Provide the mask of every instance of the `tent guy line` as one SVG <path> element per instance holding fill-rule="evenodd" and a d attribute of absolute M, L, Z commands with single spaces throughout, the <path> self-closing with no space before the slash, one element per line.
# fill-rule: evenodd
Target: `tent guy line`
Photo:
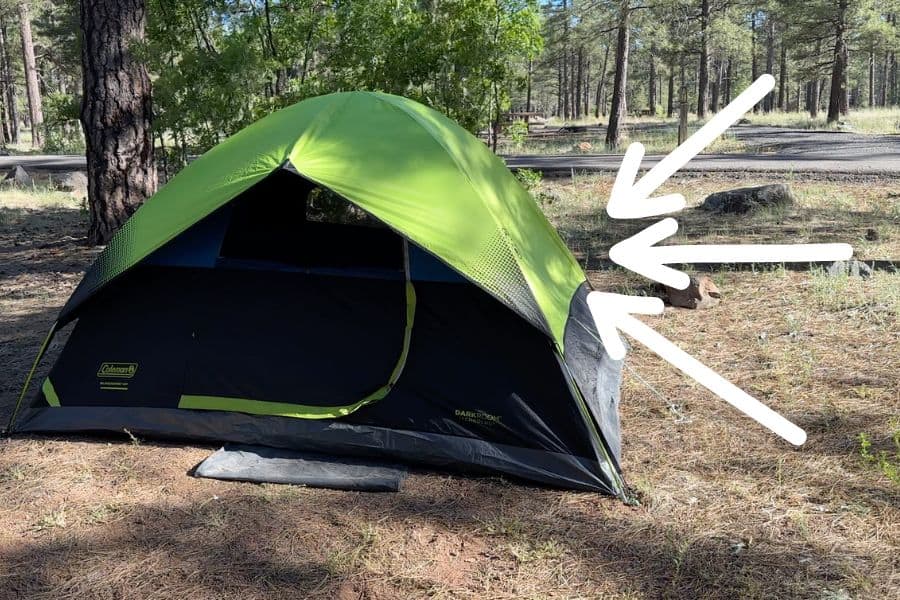
<path fill-rule="evenodd" d="M 631 314 L 662 314 L 664 305 L 659 298 L 638 297 L 592 291 L 587 301 L 603 344 L 612 359 L 623 360 L 626 353 L 619 331 L 625 333 L 739 410 L 794 445 L 802 445 L 806 440 L 806 432 L 725 379 L 636 318 Z M 853 250 L 849 244 L 735 245 L 709 245 L 655 246 L 658 242 L 676 233 L 679 223 L 673 218 L 665 218 L 613 246 L 609 252 L 610 259 L 622 267 L 674 288 L 685 289 L 691 284 L 688 274 L 666 266 L 675 263 L 782 262 L 845 260 L 851 258 Z M 680 211 L 686 206 L 684 195 L 676 194 L 650 198 L 662 183 L 687 163 L 774 88 L 775 79 L 766 73 L 694 134 L 634 183 L 645 150 L 640 143 L 632 143 L 626 151 L 607 206 L 608 216 L 618 219 L 642 218 Z"/>

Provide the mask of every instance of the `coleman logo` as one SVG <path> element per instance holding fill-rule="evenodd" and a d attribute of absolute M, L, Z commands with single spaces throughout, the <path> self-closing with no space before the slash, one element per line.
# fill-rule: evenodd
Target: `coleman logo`
<path fill-rule="evenodd" d="M 100 367 L 97 374 L 98 378 L 118 378 L 129 379 L 134 376 L 138 368 L 138 363 L 103 362 Z"/>

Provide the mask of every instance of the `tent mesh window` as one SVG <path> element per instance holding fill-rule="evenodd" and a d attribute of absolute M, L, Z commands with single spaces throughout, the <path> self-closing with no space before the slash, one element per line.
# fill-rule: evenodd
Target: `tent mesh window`
<path fill-rule="evenodd" d="M 234 201 L 231 217 L 220 252 L 221 259 L 264 263 L 269 267 L 278 265 L 314 269 L 380 270 L 401 273 L 403 269 L 403 254 L 402 239 L 394 232 L 364 212 L 329 190 L 309 184 L 298 199 L 296 191 L 290 192 L 282 187 L 281 177 L 296 178 L 293 174 L 283 171 L 284 175 L 273 177 L 257 187 L 256 193 L 246 194 Z"/>
<path fill-rule="evenodd" d="M 541 312 L 514 256 L 514 246 L 504 230 L 499 228 L 492 237 L 482 246 L 473 263 L 468 266 L 477 277 L 478 282 L 493 294 L 515 308 L 520 314 L 544 331 L 550 331 Z"/>

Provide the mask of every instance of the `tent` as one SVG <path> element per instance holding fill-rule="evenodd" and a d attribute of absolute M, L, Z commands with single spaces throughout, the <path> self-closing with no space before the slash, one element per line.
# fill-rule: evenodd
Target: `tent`
<path fill-rule="evenodd" d="M 232 442 L 360 457 L 373 457 L 470 473 L 499 474 L 561 487 L 624 494 L 620 468 L 618 404 L 621 364 L 605 354 L 585 299 L 591 289 L 581 268 L 527 191 L 485 145 L 442 114 L 405 98 L 380 93 L 350 92 L 315 97 L 275 112 L 229 138 L 182 170 L 126 222 L 93 264 L 60 313 L 34 365 L 38 363 L 55 331 L 74 323 L 70 335 L 35 398 L 13 416 L 12 432 L 128 432 L 153 437 Z"/>

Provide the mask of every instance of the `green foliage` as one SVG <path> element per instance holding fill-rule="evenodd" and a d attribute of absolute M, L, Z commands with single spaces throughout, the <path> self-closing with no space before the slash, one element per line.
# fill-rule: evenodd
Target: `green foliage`
<path fill-rule="evenodd" d="M 61 93 L 51 93 L 43 100 L 45 138 L 43 151 L 50 153 L 73 154 L 80 154 L 84 152 L 84 140 L 79 119 L 79 115 L 81 99 L 73 95 Z"/>
<path fill-rule="evenodd" d="M 871 439 L 866 433 L 860 433 L 858 437 L 860 444 L 860 454 L 865 462 L 876 467 L 880 472 L 895 484 L 900 485 L 900 427 L 895 423 L 891 440 L 893 444 L 893 451 L 885 450 L 873 451 Z"/>
<path fill-rule="evenodd" d="M 519 148 L 523 145 L 527 137 L 529 131 L 529 127 L 527 121 L 521 120 L 515 120 L 505 128 L 505 132 L 516 147 Z"/>
<path fill-rule="evenodd" d="M 171 137 L 177 146 L 198 153 L 273 110 L 311 96 L 350 89 L 376 90 L 407 96 L 439 109 L 474 132 L 480 129 L 509 104 L 509 89 L 517 83 L 513 60 L 537 54 L 541 48 L 539 15 L 536 0 L 459 0 L 444 3 L 433 0 L 360 1 L 325 3 L 315 0 L 247 1 L 227 0 L 150 0 L 147 42 L 138 51 L 155 75 L 154 96 L 157 131 Z"/>
<path fill-rule="evenodd" d="M 528 169 L 518 169 L 514 174 L 522 186 L 530 192 L 532 192 L 538 188 L 542 180 L 542 173 L 539 171 Z"/>

